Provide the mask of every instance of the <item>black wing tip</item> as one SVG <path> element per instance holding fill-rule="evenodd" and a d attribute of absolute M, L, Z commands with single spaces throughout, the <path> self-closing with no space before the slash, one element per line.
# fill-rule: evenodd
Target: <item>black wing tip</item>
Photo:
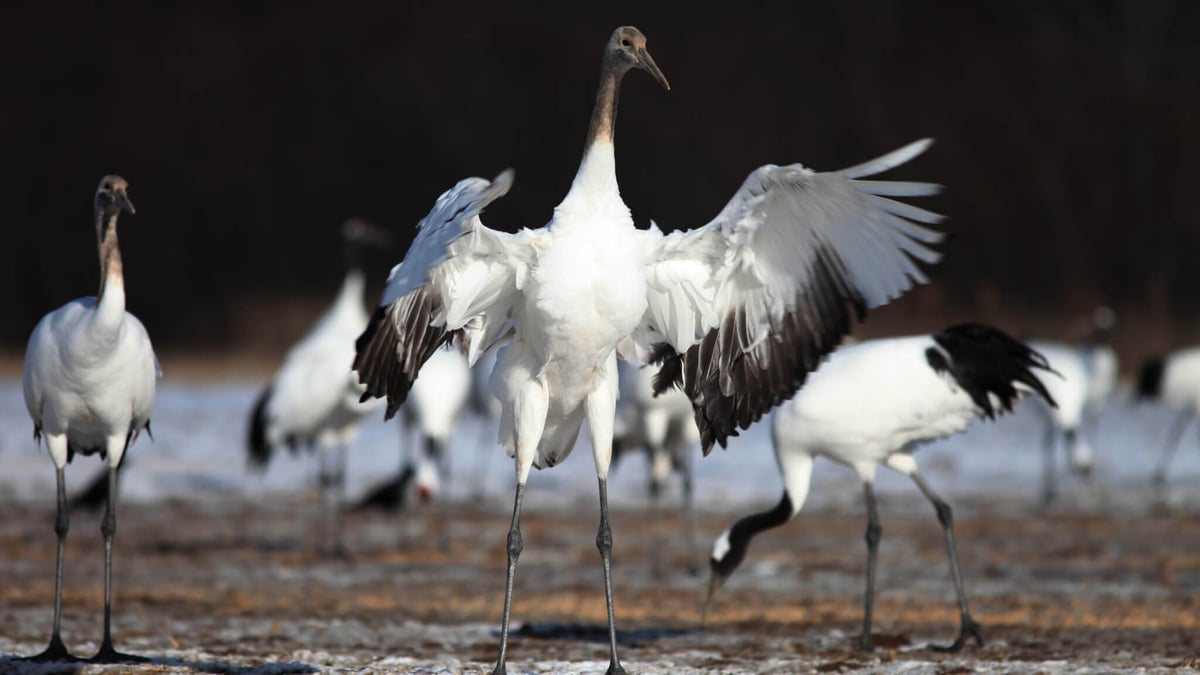
<path fill-rule="evenodd" d="M 247 443 L 247 464 L 249 468 L 257 470 L 265 470 L 270 461 L 274 451 L 267 439 L 267 420 L 266 409 L 273 391 L 273 386 L 267 386 L 260 394 L 256 401 L 252 410 Z"/>

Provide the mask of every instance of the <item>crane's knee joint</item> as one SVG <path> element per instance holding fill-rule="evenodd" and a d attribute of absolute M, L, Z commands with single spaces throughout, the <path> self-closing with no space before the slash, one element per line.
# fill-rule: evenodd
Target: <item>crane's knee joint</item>
<path fill-rule="evenodd" d="M 609 527 L 601 526 L 597 533 L 596 542 L 596 546 L 602 554 L 611 553 L 613 541 L 611 530 Z"/>
<path fill-rule="evenodd" d="M 873 548 L 873 547 L 877 546 L 881 538 L 882 528 L 878 522 L 869 522 L 865 535 L 865 539 L 868 545 Z"/>
<path fill-rule="evenodd" d="M 57 536 L 62 537 L 66 536 L 69 531 L 69 520 L 68 515 L 65 510 L 61 510 L 56 514 L 54 529 Z"/>
<path fill-rule="evenodd" d="M 520 530 L 515 528 L 510 530 L 507 539 L 507 554 L 511 561 L 516 561 L 523 550 L 523 538 Z"/>
<path fill-rule="evenodd" d="M 101 521 L 101 531 L 103 536 L 110 539 L 115 535 L 117 527 L 116 526 L 116 520 L 114 512 L 111 510 L 107 510 Z"/>
<path fill-rule="evenodd" d="M 951 528 L 953 525 L 953 512 L 951 507 L 944 501 L 939 500 L 934 503 L 938 519 L 944 528 Z"/>

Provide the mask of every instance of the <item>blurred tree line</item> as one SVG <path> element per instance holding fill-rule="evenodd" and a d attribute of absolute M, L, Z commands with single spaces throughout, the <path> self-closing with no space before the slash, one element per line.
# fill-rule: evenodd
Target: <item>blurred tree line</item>
<path fill-rule="evenodd" d="M 938 140 L 928 154 L 892 175 L 943 182 L 947 194 L 921 205 L 949 214 L 946 256 L 899 323 L 936 327 L 945 318 L 1072 317 L 1101 301 L 1169 326 L 1200 308 L 1200 288 L 1186 273 L 1200 248 L 1196 194 L 1200 170 L 1200 3 L 1181 1 L 1033 2 L 893 1 L 738 3 L 721 10 L 642 3 L 629 10 L 605 2 L 577 8 L 448 3 L 160 2 L 10 3 L 0 53 L 8 71 L 0 88 L 3 190 L 9 223 L 0 230 L 0 280 L 8 303 L 0 346 L 19 352 L 40 315 L 99 285 L 90 198 L 103 173 L 127 177 L 137 213 L 120 221 L 130 310 L 143 319 L 160 350 L 279 350 L 296 338 L 333 295 L 341 275 L 337 228 L 349 216 L 362 216 L 394 231 L 405 244 L 437 195 L 460 178 L 516 167 L 517 185 L 484 218 L 492 228 L 541 227 L 569 185 L 580 157 L 604 41 L 617 24 L 637 25 L 673 87 L 668 93 L 638 72 L 625 82 L 617 131 L 622 192 L 640 226 L 653 219 L 664 229 L 701 226 L 716 214 L 750 170 L 762 164 L 800 162 L 820 170 L 846 167 L 927 135 Z M 373 261 L 374 289 L 403 254 L 403 245 Z"/>

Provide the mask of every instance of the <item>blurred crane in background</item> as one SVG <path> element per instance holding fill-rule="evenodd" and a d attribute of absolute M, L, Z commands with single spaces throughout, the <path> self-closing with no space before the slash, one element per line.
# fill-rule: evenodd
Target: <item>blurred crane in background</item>
<path fill-rule="evenodd" d="M 334 302 L 304 337 L 290 349 L 271 383 L 262 391 L 251 412 L 247 447 L 249 466 L 264 471 L 279 446 L 286 446 L 294 452 L 302 448 L 318 451 L 319 479 L 324 499 L 328 523 L 325 552 L 335 555 L 344 554 L 344 539 L 339 522 L 344 500 L 346 456 L 347 447 L 354 439 L 364 416 L 381 407 L 376 401 L 360 402 L 363 390 L 350 368 L 354 358 L 354 341 L 368 321 L 363 296 L 366 278 L 364 267 L 365 247 L 390 245 L 390 235 L 360 219 L 350 219 L 340 228 L 346 267 L 345 276 Z"/>

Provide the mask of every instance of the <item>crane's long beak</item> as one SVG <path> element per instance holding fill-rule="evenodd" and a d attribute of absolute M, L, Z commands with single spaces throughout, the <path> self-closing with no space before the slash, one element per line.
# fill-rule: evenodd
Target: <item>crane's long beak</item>
<path fill-rule="evenodd" d="M 656 64 L 646 49 L 642 48 L 637 50 L 636 54 L 639 61 L 639 65 L 648 72 L 659 83 L 667 90 L 670 90 L 670 86 L 665 76 Z"/>
<path fill-rule="evenodd" d="M 135 209 L 124 190 L 117 190 L 115 193 L 115 205 L 131 214 L 135 214 Z"/>
<path fill-rule="evenodd" d="M 702 610 L 701 623 L 701 630 L 706 627 L 707 621 L 713 605 L 715 595 L 723 583 L 724 578 L 714 573 L 710 578 L 706 600 Z"/>

